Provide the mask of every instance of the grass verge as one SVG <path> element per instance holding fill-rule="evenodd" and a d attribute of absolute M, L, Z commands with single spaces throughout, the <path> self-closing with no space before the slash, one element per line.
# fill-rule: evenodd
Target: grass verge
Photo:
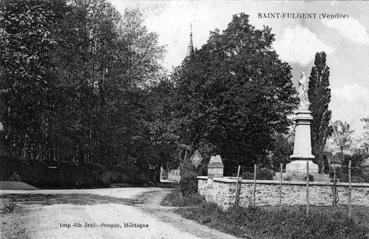
<path fill-rule="evenodd" d="M 185 218 L 193 220 L 210 227 L 242 238 L 283 238 L 300 239 L 298 238 L 311 239 L 341 239 L 345 238 L 360 239 L 369 239 L 369 208 L 355 208 L 353 219 L 347 218 L 347 208 L 312 207 L 310 216 L 306 218 L 305 211 L 305 207 L 293 207 L 285 208 L 280 211 L 276 208 L 270 207 L 266 208 L 254 207 L 242 208 L 244 207 L 233 207 L 228 210 L 224 211 L 214 203 L 209 203 L 203 200 L 201 204 L 195 207 L 178 209 L 175 211 Z"/>
<path fill-rule="evenodd" d="M 184 196 L 182 194 L 180 191 L 181 190 L 175 190 L 166 195 L 166 196 L 162 201 L 160 204 L 160 205 L 165 206 L 171 206 L 184 207 L 197 205 L 201 204 L 204 200 L 204 197 L 198 194 L 197 193 Z"/>

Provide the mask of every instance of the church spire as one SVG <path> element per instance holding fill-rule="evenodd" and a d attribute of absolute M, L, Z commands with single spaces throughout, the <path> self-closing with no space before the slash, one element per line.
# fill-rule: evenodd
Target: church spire
<path fill-rule="evenodd" d="M 190 26 L 190 38 L 188 47 L 187 56 L 188 57 L 192 56 L 194 53 L 193 43 L 192 36 L 192 23 Z"/>

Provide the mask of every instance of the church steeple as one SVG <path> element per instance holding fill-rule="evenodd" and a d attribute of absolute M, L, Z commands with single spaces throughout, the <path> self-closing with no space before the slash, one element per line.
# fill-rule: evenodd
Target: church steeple
<path fill-rule="evenodd" d="M 192 56 L 194 53 L 193 43 L 192 36 L 192 23 L 190 26 L 190 38 L 188 47 L 187 56 L 188 57 Z"/>

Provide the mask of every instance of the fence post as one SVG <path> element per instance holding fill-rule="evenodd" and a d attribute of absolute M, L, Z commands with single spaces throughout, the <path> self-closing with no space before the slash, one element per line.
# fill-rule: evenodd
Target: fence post
<path fill-rule="evenodd" d="M 349 179 L 349 210 L 348 215 L 349 213 L 349 217 L 351 220 L 352 208 L 352 195 L 351 180 L 351 163 L 352 163 L 350 159 L 349 161 L 348 175 Z"/>
<path fill-rule="evenodd" d="M 307 171 L 306 180 L 306 203 L 307 201 L 306 210 L 306 215 L 308 218 L 309 214 L 309 161 L 307 161 L 306 164 L 306 173 Z"/>
<path fill-rule="evenodd" d="M 256 186 L 257 166 L 258 165 L 254 164 L 254 183 L 253 187 L 254 185 L 253 196 L 253 205 L 255 208 L 256 204 Z"/>
<path fill-rule="evenodd" d="M 332 206 L 335 207 L 336 205 L 336 199 L 337 201 L 336 196 L 337 196 L 336 193 L 336 167 L 333 167 L 333 174 L 334 172 L 333 179 L 333 191 L 332 189 L 333 193 L 333 201 Z"/>
<path fill-rule="evenodd" d="M 280 163 L 280 186 L 279 191 L 280 189 L 279 196 L 280 198 L 279 203 L 280 208 L 282 205 L 282 181 L 283 167 L 283 163 Z"/>
<path fill-rule="evenodd" d="M 235 205 L 238 206 L 239 204 L 239 182 L 240 170 L 241 166 L 239 164 L 237 174 L 236 189 Z"/>

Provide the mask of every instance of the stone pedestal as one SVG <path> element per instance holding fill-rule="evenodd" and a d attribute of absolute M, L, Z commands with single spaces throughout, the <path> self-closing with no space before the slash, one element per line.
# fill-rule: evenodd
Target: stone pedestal
<path fill-rule="evenodd" d="M 290 157 L 292 161 L 286 165 L 286 173 L 292 175 L 306 175 L 306 166 L 308 161 L 309 167 L 309 174 L 318 174 L 318 165 L 311 161 L 316 157 L 312 155 L 311 138 L 311 132 L 310 127 L 312 119 L 311 112 L 307 110 L 299 109 L 296 114 L 294 120 L 296 123 L 295 130 L 294 149 L 293 153 Z"/>
<path fill-rule="evenodd" d="M 208 166 L 208 177 L 211 178 L 219 177 L 223 177 L 224 166 L 221 158 L 220 155 L 215 155 L 217 156 L 211 156 Z"/>
<path fill-rule="evenodd" d="M 307 171 L 306 167 L 308 162 L 309 165 L 309 173 L 312 174 L 318 174 L 318 165 L 312 162 L 312 160 L 307 160 L 301 159 L 303 160 L 297 159 L 294 160 L 286 165 L 286 172 L 288 173 L 303 174 L 305 175 Z"/>

